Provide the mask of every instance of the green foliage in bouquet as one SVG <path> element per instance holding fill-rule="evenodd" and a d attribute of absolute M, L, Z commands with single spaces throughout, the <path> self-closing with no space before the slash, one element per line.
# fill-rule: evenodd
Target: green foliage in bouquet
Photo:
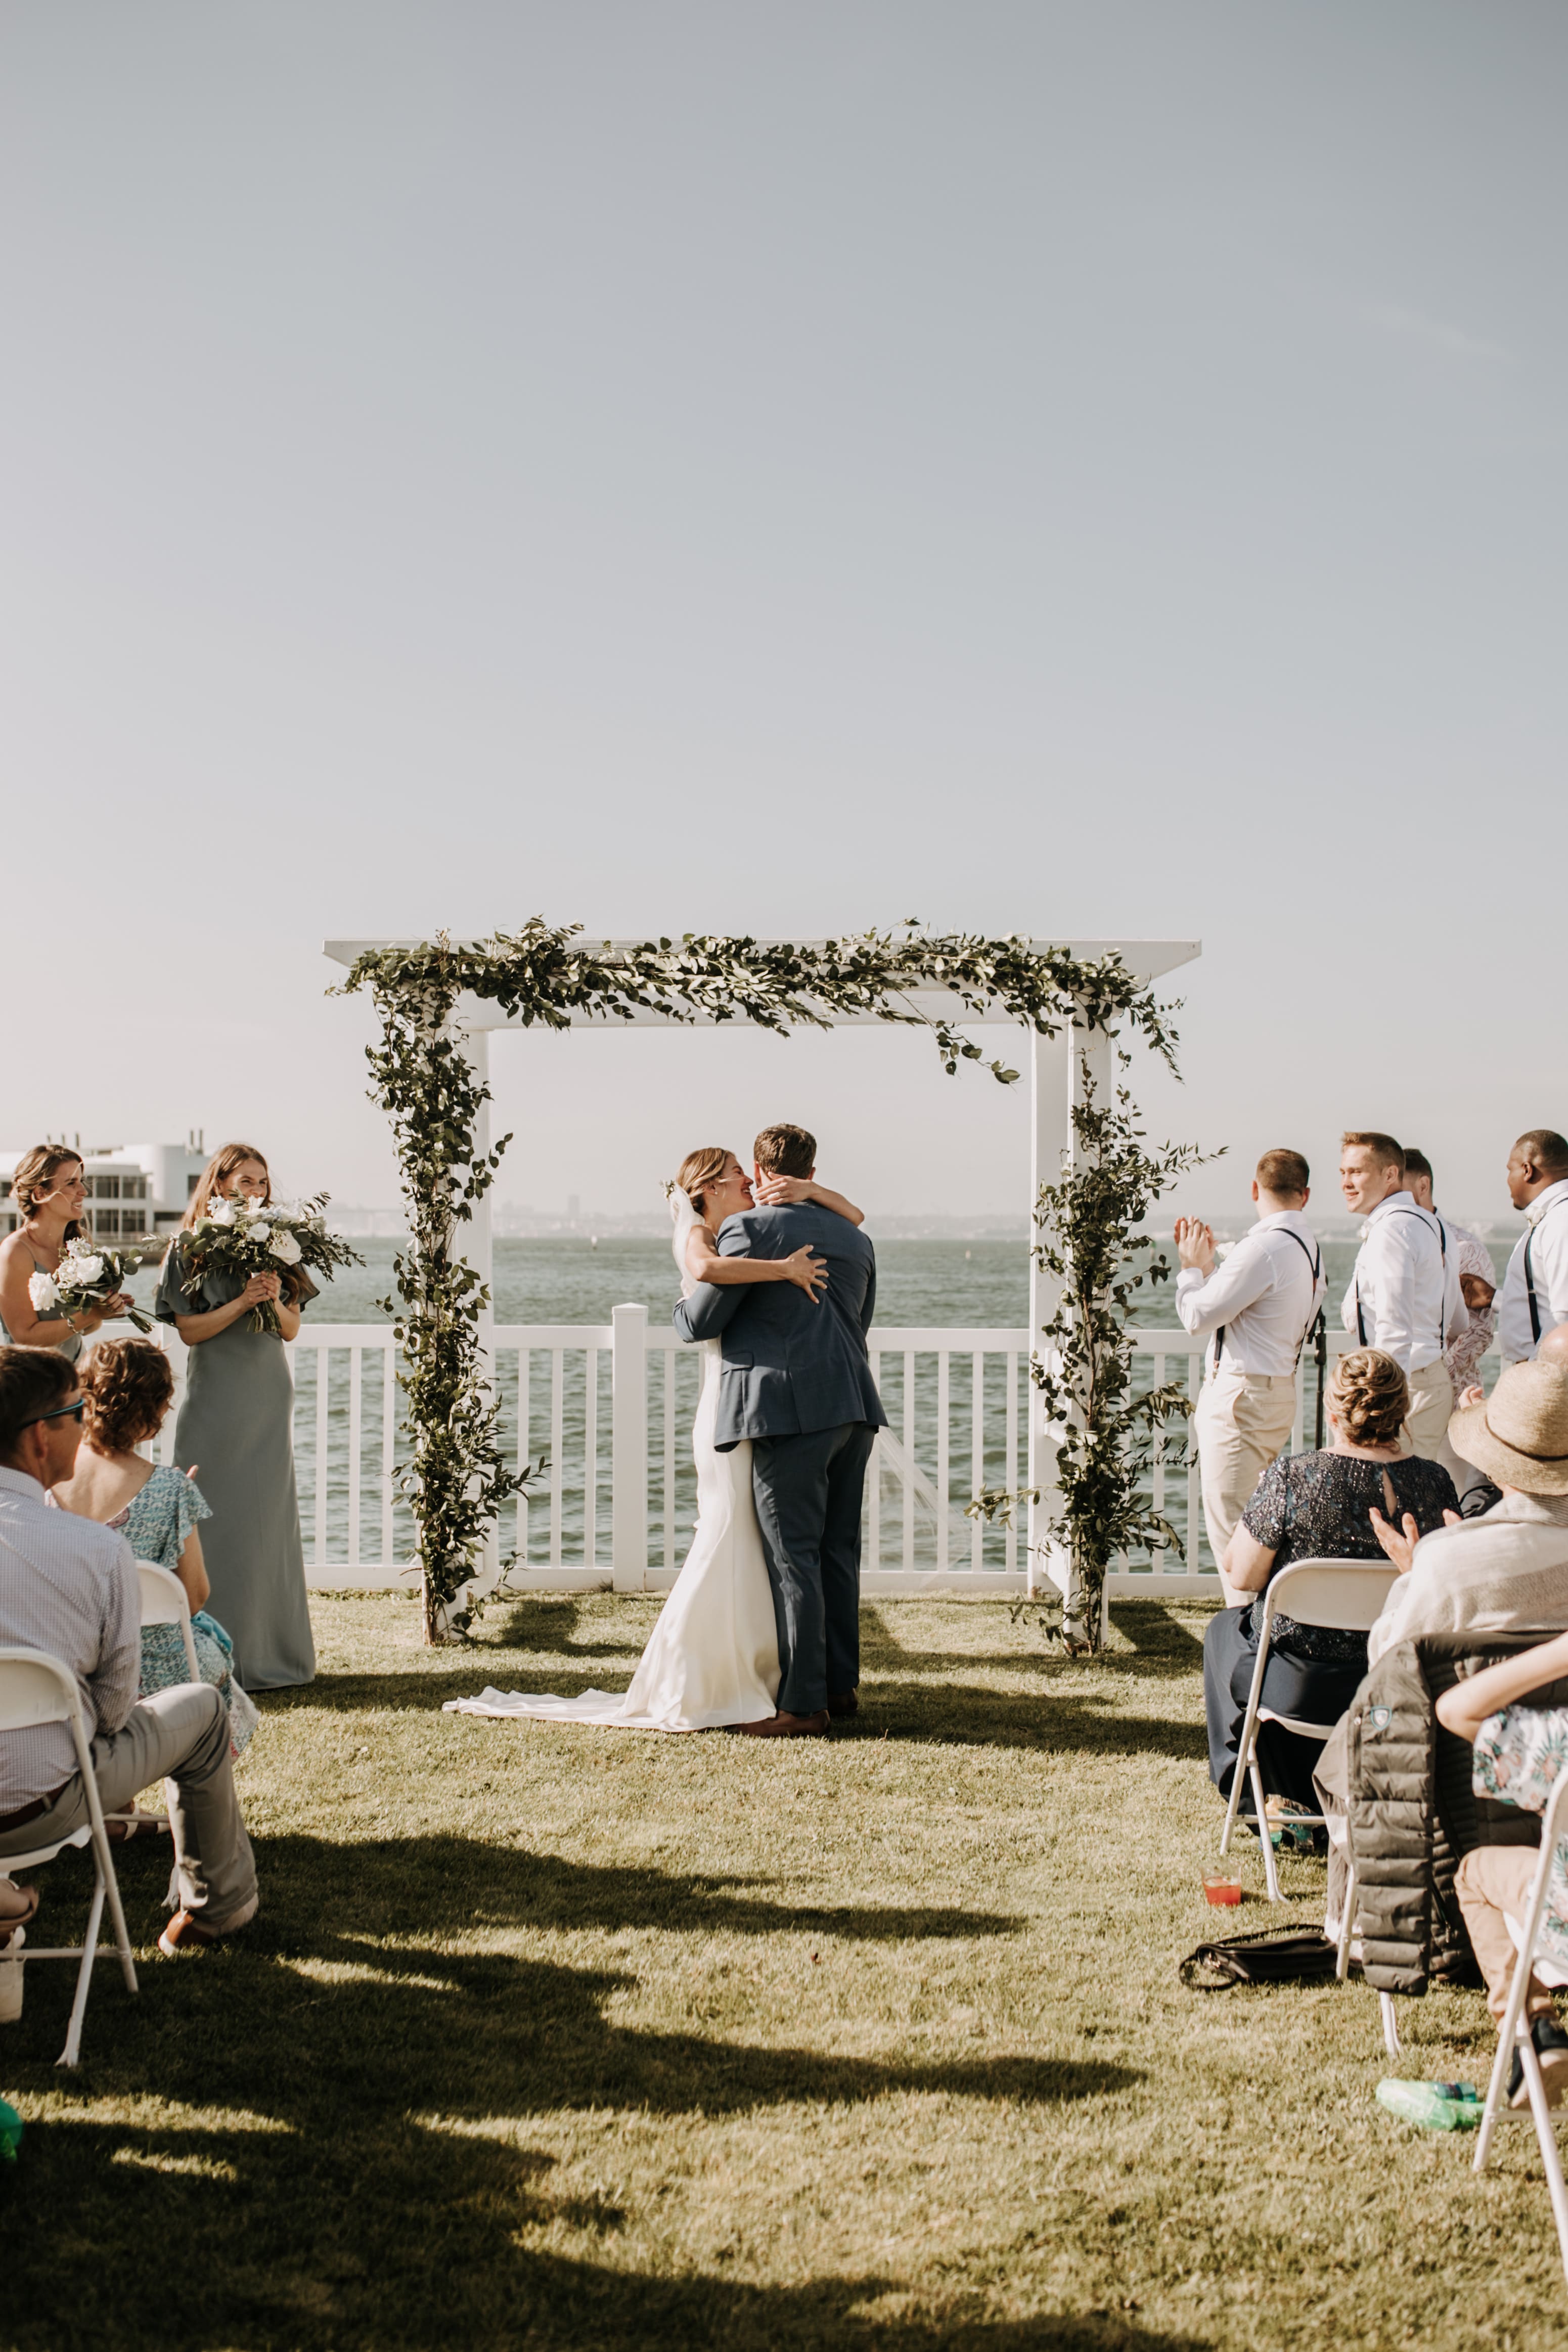
<path fill-rule="evenodd" d="M 324 1192 L 302 1202 L 259 1202 L 214 1196 L 204 1214 L 177 1238 L 184 1270 L 196 1283 L 217 1272 L 246 1279 L 258 1273 L 286 1276 L 296 1268 L 329 1276 L 336 1267 L 366 1263 L 343 1237 L 328 1230 L 324 1213 L 330 1197 Z M 272 1301 L 263 1300 L 249 1310 L 244 1319 L 247 1328 L 279 1335 L 281 1328 Z"/>
<path fill-rule="evenodd" d="M 1035 949 L 1027 939 L 932 934 L 912 921 L 894 931 L 804 943 L 690 934 L 620 948 L 585 943 L 579 926 L 556 927 L 536 917 L 519 929 L 475 942 L 433 941 L 365 951 L 335 992 L 370 992 L 382 1023 L 382 1043 L 367 1048 L 376 1098 L 392 1122 L 411 1240 L 395 1263 L 410 1458 L 400 1478 L 417 1518 L 427 1641 L 443 1639 L 457 1596 L 476 1572 L 500 1507 L 528 1478 L 507 1469 L 501 1448 L 497 1405 L 486 1375 L 477 1322 L 487 1294 L 455 1246 L 458 1229 L 490 1187 L 508 1138 L 479 1155 L 476 1123 L 489 1093 L 471 1070 L 451 1021 L 461 995 L 492 1002 L 520 1025 L 564 1028 L 583 1013 L 614 1023 L 650 1011 L 674 1023 L 743 1022 L 784 1034 L 850 1013 L 928 1029 L 949 1075 L 964 1061 L 981 1062 L 1004 1084 L 1019 1076 L 961 1033 L 963 1019 L 998 1008 L 1039 1035 L 1056 1036 L 1071 1024 L 1132 1027 L 1175 1071 L 1176 1040 L 1166 1008 L 1113 955 L 1085 961 L 1057 947 Z M 952 991 L 955 1010 L 935 1018 L 911 1000 L 917 991 Z"/>

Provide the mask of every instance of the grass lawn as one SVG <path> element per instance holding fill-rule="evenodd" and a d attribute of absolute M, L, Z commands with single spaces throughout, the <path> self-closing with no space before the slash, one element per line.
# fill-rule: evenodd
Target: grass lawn
<path fill-rule="evenodd" d="M 1201 1996 L 1181 1989 L 1176 1963 L 1215 1924 L 1263 1925 L 1265 1906 L 1210 1914 L 1198 1887 L 1219 1823 L 1203 1767 L 1199 1610 L 1118 1609 L 1112 1654 L 1092 1666 L 1051 1657 L 1000 1602 L 898 1601 L 867 1609 L 863 1714 L 830 1741 L 779 1744 L 482 1722 L 442 1714 L 442 1699 L 482 1686 L 623 1687 L 657 1605 L 630 1599 L 533 1600 L 493 1613 L 477 1653 L 423 1650 L 412 1601 L 380 1596 L 315 1602 L 322 1672 L 310 1690 L 262 1698 L 263 1726 L 239 1777 L 263 1874 L 262 1916 L 234 1949 L 165 1963 L 153 1957 L 168 1848 L 132 1848 L 120 1874 L 144 1967 L 139 2000 L 99 1968 L 78 2074 L 58 2073 L 71 1970 L 31 1969 L 23 2021 L 0 2030 L 0 2089 L 29 2119 L 20 2163 L 0 2168 L 0 2342 L 32 2352 L 208 2347 L 1537 2347 L 1568 2344 L 1568 2306 L 1532 2133 L 1510 2126 L 1493 2172 L 1474 2179 L 1471 2140 L 1416 2134 L 1373 2101 L 1384 2061 L 1375 1998 L 1362 1984 Z M 1408 2074 L 1485 2080 L 1491 2039 L 1479 1995 L 1441 1992 L 1403 2008 Z M 88 1869 L 74 1856 L 47 1870 L 37 1939 L 70 1940 Z M 1286 1867 L 1298 1917 L 1322 1906 L 1321 1866 Z"/>

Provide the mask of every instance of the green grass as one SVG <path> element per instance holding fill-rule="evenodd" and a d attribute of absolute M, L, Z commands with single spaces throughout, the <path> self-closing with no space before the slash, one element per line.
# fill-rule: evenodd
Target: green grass
<path fill-rule="evenodd" d="M 1052 1658 L 1001 1603 L 905 1601 L 867 1611 L 863 1716 L 829 1741 L 782 1745 L 499 1724 L 443 1715 L 440 1701 L 486 1682 L 567 1690 L 626 1679 L 656 1611 L 651 1601 L 532 1601 L 493 1614 L 478 1654 L 423 1651 L 412 1603 L 381 1597 L 317 1602 L 323 1671 L 311 1690 L 262 1699 L 264 1724 L 239 1777 L 264 1879 L 262 1916 L 234 1949 L 166 1964 L 152 1957 L 168 1850 L 131 1849 L 120 1874 L 144 1964 L 139 2000 L 99 1969 L 78 2074 L 57 2073 L 71 1971 L 30 1970 L 23 2021 L 0 2031 L 0 2087 L 29 2120 L 20 2164 L 0 2168 L 0 2340 L 32 2352 L 207 2347 L 1522 2347 L 1568 2344 L 1568 2306 L 1532 2135 L 1510 2126 L 1494 2171 L 1476 2181 L 1469 2140 L 1420 2135 L 1375 2105 L 1383 2060 L 1375 1997 L 1361 1984 L 1197 1996 L 1178 1985 L 1176 1961 L 1216 1924 L 1263 1925 L 1265 1906 L 1209 1914 L 1198 1888 L 1219 1824 L 1203 1767 L 1199 1611 L 1118 1610 L 1113 1654 L 1092 1665 Z M 1408 2074 L 1484 2079 L 1491 2041 L 1479 1996 L 1442 1992 L 1404 2007 Z M 79 1920 L 86 1865 L 70 1856 L 41 1874 L 49 1941 Z M 1319 1866 L 1287 1866 L 1296 1916 L 1322 1903 Z"/>

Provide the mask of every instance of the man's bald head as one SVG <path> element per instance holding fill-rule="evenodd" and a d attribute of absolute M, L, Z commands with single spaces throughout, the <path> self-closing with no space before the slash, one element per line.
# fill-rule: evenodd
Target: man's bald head
<path fill-rule="evenodd" d="M 1542 1338 L 1537 1349 L 1537 1360 L 1551 1362 L 1568 1368 L 1568 1323 L 1561 1323 L 1554 1326 Z"/>

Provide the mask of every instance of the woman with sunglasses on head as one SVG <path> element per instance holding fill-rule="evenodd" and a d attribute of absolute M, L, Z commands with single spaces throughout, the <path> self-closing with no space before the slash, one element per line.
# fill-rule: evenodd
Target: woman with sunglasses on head
<path fill-rule="evenodd" d="M 40 1317 L 31 1301 L 29 1284 L 34 1273 L 56 1274 L 68 1242 L 87 1234 L 81 1219 L 88 1191 L 80 1155 L 64 1146 L 36 1146 L 23 1156 L 12 1177 L 12 1194 L 20 1218 L 16 1229 L 0 1244 L 0 1342 L 56 1350 L 72 1363 L 79 1357 L 85 1340 L 130 1305 L 130 1294 L 120 1293 L 75 1315 L 53 1314 Z"/>
<path fill-rule="evenodd" d="M 315 1656 L 304 1570 L 292 1446 L 293 1385 L 282 1342 L 298 1335 L 302 1308 L 317 1289 L 301 1267 L 248 1276 L 215 1271 L 198 1277 L 188 1264 L 184 1236 L 216 1198 L 271 1201 L 270 1177 L 265 1157 L 249 1144 L 229 1143 L 215 1152 L 200 1177 L 163 1267 L 154 1312 L 174 1327 L 189 1349 L 186 1391 L 175 1427 L 174 1461 L 182 1470 L 199 1468 L 203 1492 L 213 1515 L 202 1539 L 213 1612 L 234 1640 L 234 1672 L 246 1691 L 298 1686 L 314 1679 Z M 249 1327 L 251 1309 L 270 1302 L 282 1335 Z"/>

